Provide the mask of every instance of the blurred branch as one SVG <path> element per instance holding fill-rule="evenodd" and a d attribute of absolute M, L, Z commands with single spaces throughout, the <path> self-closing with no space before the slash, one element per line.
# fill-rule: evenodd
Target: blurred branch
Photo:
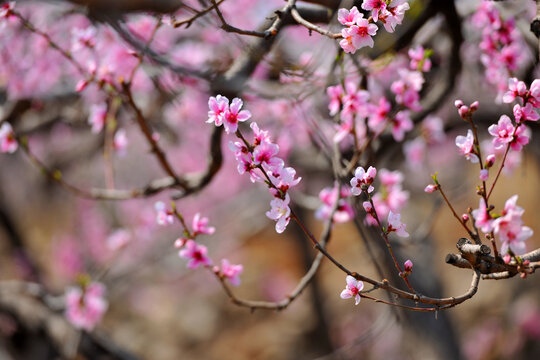
<path fill-rule="evenodd" d="M 50 347 L 56 351 L 61 357 L 66 359 L 83 357 L 89 359 L 136 360 L 135 356 L 115 344 L 110 338 L 96 333 L 89 333 L 77 330 L 57 310 L 59 299 L 51 297 L 40 285 L 33 283 L 9 281 L 0 283 L 0 313 L 6 313 L 13 317 L 17 323 L 19 330 L 23 329 L 27 332 L 46 339 Z"/>

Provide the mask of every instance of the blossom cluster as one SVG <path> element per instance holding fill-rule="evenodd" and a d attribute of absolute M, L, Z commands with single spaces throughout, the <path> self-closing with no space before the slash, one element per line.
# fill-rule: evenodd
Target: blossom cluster
<path fill-rule="evenodd" d="M 374 43 L 372 37 L 376 35 L 378 28 L 375 22 L 381 22 L 387 31 L 392 33 L 397 25 L 402 23 L 405 12 L 409 9 L 409 5 L 406 0 L 393 0 L 389 1 L 373 0 L 364 0 L 361 6 L 365 11 L 371 11 L 371 16 L 368 18 L 364 18 L 364 14 L 360 12 L 356 6 L 353 7 L 349 10 L 343 8 L 338 10 L 338 20 L 342 25 L 347 26 L 340 32 L 343 38 L 339 44 L 346 53 L 354 53 L 359 49 L 366 46 L 373 47 Z"/>
<path fill-rule="evenodd" d="M 482 1 L 476 12 L 472 17 L 472 24 L 478 29 L 482 31 L 482 39 L 479 46 L 481 50 L 481 61 L 485 68 L 485 79 L 487 83 L 494 86 L 498 91 L 498 101 L 502 100 L 502 95 L 506 89 L 506 85 L 511 74 L 516 71 L 524 60 L 527 52 L 525 44 L 513 18 L 504 20 L 496 6 L 493 2 L 487 1 Z"/>
<path fill-rule="evenodd" d="M 368 201 L 364 201 L 363 206 L 367 214 L 365 220 L 368 225 L 379 225 L 377 219 L 387 218 L 388 226 L 386 230 L 387 233 L 394 232 L 398 235 L 404 237 L 408 236 L 405 230 L 406 225 L 401 222 L 399 213 L 406 203 L 410 194 L 402 189 L 403 175 L 398 171 L 390 171 L 382 168 L 379 172 L 381 184 L 381 190 L 372 196 L 371 194 L 374 190 L 373 183 L 377 174 L 377 170 L 373 167 L 369 167 L 367 171 L 362 167 L 358 167 L 355 171 L 355 175 L 350 181 L 352 194 L 357 196 L 364 192 L 368 197 Z"/>
<path fill-rule="evenodd" d="M 485 233 L 489 233 L 493 231 L 498 237 L 501 243 L 501 253 L 506 254 L 509 249 L 515 254 L 519 255 L 525 253 L 526 249 L 525 241 L 533 235 L 533 229 L 523 225 L 522 216 L 524 212 L 523 208 L 516 205 L 518 196 L 514 195 L 506 201 L 504 208 L 501 214 L 497 215 L 491 215 L 483 198 L 480 199 L 479 208 L 472 211 L 472 214 L 475 220 L 475 226 Z"/>
<path fill-rule="evenodd" d="M 71 287 L 66 290 L 65 297 L 65 301 L 66 307 L 65 314 L 69 322 L 77 328 L 91 331 L 100 321 L 108 307 L 108 303 L 105 297 L 105 288 L 103 284 L 95 282 L 91 282 L 80 287 Z"/>
<path fill-rule="evenodd" d="M 420 98 L 419 94 L 424 84 L 423 72 L 429 71 L 431 67 L 431 62 L 429 58 L 431 52 L 420 46 L 409 50 L 409 69 L 405 68 L 398 69 L 399 78 L 392 83 L 390 87 L 391 92 L 395 94 L 396 109 L 393 109 L 391 102 L 383 94 L 377 99 L 372 99 L 370 92 L 359 88 L 358 81 L 351 79 L 346 79 L 343 87 L 341 84 L 327 87 L 327 94 L 330 99 L 329 110 L 331 116 L 339 115 L 340 124 L 334 137 L 334 142 L 340 142 L 350 135 L 355 135 L 359 142 L 364 141 L 369 131 L 376 136 L 382 133 L 389 126 L 395 141 L 404 141 L 405 133 L 413 129 L 413 123 L 410 117 L 410 111 L 418 111 L 422 109 L 419 102 Z"/>
<path fill-rule="evenodd" d="M 191 232 L 186 226 L 182 236 L 175 240 L 174 246 L 179 249 L 179 256 L 187 260 L 187 268 L 192 269 L 196 269 L 201 266 L 212 270 L 217 275 L 221 277 L 226 278 L 235 286 L 240 285 L 240 280 L 239 276 L 243 270 L 243 266 L 232 264 L 226 259 L 221 259 L 221 268 L 217 266 L 212 267 L 213 263 L 212 259 L 208 255 L 208 248 L 204 245 L 197 243 L 197 237 L 204 234 L 209 235 L 215 233 L 215 227 L 209 225 L 209 219 L 206 217 L 202 217 L 200 213 L 196 213 L 192 219 L 191 228 Z M 183 227 L 185 225 L 181 216 L 175 209 L 168 209 L 163 202 L 158 202 L 154 205 L 157 212 L 156 222 L 160 225 L 168 225 L 174 223 L 175 215 L 181 219 Z"/>
<path fill-rule="evenodd" d="M 326 220 L 330 218 L 330 215 L 336 201 L 338 202 L 337 207 L 332 219 L 335 223 L 342 223 L 350 221 L 354 216 L 354 211 L 351 205 L 348 203 L 347 198 L 351 196 L 351 189 L 346 186 L 342 186 L 340 192 L 338 201 L 338 186 L 328 187 L 321 190 L 319 194 L 319 199 L 321 200 L 322 204 L 315 213 L 315 218 L 322 220 Z"/>
<path fill-rule="evenodd" d="M 237 134 L 239 141 L 229 141 L 229 148 L 233 152 L 238 165 L 237 169 L 240 174 L 249 173 L 251 181 L 266 183 L 273 198 L 270 203 L 272 209 L 265 214 L 276 223 L 275 228 L 278 233 L 283 233 L 290 220 L 291 211 L 289 206 L 290 200 L 288 190 L 298 184 L 302 178 L 296 178 L 296 170 L 291 167 L 285 167 L 285 162 L 277 156 L 279 151 L 279 146 L 272 142 L 269 132 L 261 129 L 254 121 L 250 125 L 253 135 L 253 142 L 248 142 L 241 134 Z M 238 98 L 233 99 L 229 108 L 228 99 L 220 95 L 215 97 L 210 97 L 209 102 L 208 123 L 214 123 L 216 127 L 223 124 L 227 133 L 238 131 L 238 122 L 248 120 L 252 115 L 246 110 L 240 111 L 242 100 Z"/>

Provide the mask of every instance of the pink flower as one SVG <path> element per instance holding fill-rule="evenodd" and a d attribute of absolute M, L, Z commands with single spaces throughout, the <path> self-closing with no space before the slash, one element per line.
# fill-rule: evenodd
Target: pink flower
<path fill-rule="evenodd" d="M 329 218 L 332 209 L 337 199 L 337 187 L 328 187 L 321 190 L 319 197 L 323 204 L 319 207 L 315 213 L 315 217 L 318 219 L 325 220 Z M 344 186 L 341 189 L 341 194 L 338 205 L 333 217 L 333 221 L 337 223 L 343 223 L 351 220 L 354 216 L 354 211 L 346 199 L 350 194 L 350 190 Z"/>
<path fill-rule="evenodd" d="M 479 201 L 479 208 L 472 211 L 472 215 L 475 220 L 475 226 L 485 233 L 490 233 L 493 229 L 493 220 L 491 216 L 487 210 L 486 203 L 482 197 Z"/>
<path fill-rule="evenodd" d="M 391 109 L 391 105 L 389 101 L 385 97 L 381 97 L 378 102 L 378 105 L 370 105 L 369 110 L 369 116 L 368 125 L 371 130 L 376 133 L 380 132 L 384 129 L 385 121 Z"/>
<path fill-rule="evenodd" d="M 512 142 L 514 138 L 513 135 L 515 129 L 509 117 L 505 115 L 502 115 L 499 120 L 497 126 L 495 123 L 488 128 L 488 132 L 494 137 L 493 142 L 495 149 L 500 149 L 506 144 Z"/>
<path fill-rule="evenodd" d="M 509 78 L 508 81 L 508 90 L 503 96 L 503 102 L 508 103 L 512 103 L 515 99 L 517 97 L 523 97 L 525 96 L 527 92 L 527 88 L 526 84 L 522 81 L 518 81 L 518 79 L 514 77 L 515 78 Z"/>
<path fill-rule="evenodd" d="M 391 86 L 391 90 L 396 96 L 396 102 L 405 106 L 414 111 L 418 111 L 422 109 L 419 102 L 420 97 L 419 92 L 422 88 L 424 81 L 423 75 L 418 71 L 411 71 L 407 69 L 399 69 L 398 72 L 400 79 L 393 82 Z"/>
<path fill-rule="evenodd" d="M 250 125 L 251 130 L 252 129 L 254 136 L 254 146 L 257 146 L 264 143 L 271 143 L 271 139 L 269 134 L 268 131 L 263 130 L 259 129 L 259 128 L 256 122 L 252 122 Z"/>
<path fill-rule="evenodd" d="M 378 21 L 378 17 L 380 13 L 386 11 L 387 6 L 387 2 L 384 0 L 364 0 L 361 7 L 365 10 L 371 10 L 373 19 L 376 23 Z"/>
<path fill-rule="evenodd" d="M 331 86 L 327 88 L 327 94 L 330 99 L 329 108 L 328 106 L 330 115 L 333 116 L 338 113 L 341 107 L 342 103 L 343 89 L 341 85 L 337 85 L 335 86 Z"/>
<path fill-rule="evenodd" d="M 392 211 L 389 211 L 388 218 L 388 225 L 387 232 L 389 233 L 395 231 L 398 236 L 403 237 L 409 237 L 409 234 L 405 231 L 406 227 L 407 226 L 400 221 L 401 215 L 396 213 L 395 215 Z"/>
<path fill-rule="evenodd" d="M 521 151 L 522 147 L 529 143 L 530 138 L 531 134 L 530 133 L 530 129 L 524 125 L 518 125 L 517 129 L 515 131 L 514 135 L 514 139 L 511 143 L 511 147 L 513 150 L 518 152 Z"/>
<path fill-rule="evenodd" d="M 531 85 L 530 90 L 530 97 L 531 95 L 530 101 L 534 104 L 532 105 L 536 108 L 540 107 L 540 79 L 535 79 Z"/>
<path fill-rule="evenodd" d="M 392 130 L 392 134 L 395 140 L 398 142 L 402 141 L 404 138 L 405 132 L 409 131 L 413 128 L 413 124 L 410 118 L 409 111 L 404 110 L 398 112 L 395 117 L 393 121 Z"/>
<path fill-rule="evenodd" d="M 465 158 L 473 163 L 477 163 L 479 160 L 473 148 L 474 144 L 474 137 L 472 131 L 469 129 L 466 136 L 460 136 L 462 135 L 457 136 L 455 141 L 456 145 L 459 149 L 461 154 L 465 156 Z"/>
<path fill-rule="evenodd" d="M 340 42 L 340 45 L 346 53 L 353 53 L 357 50 L 361 48 L 366 46 L 373 47 L 374 43 L 372 36 L 376 35 L 377 29 L 377 25 L 368 23 L 368 20 L 363 18 L 363 14 L 360 13 L 356 20 L 356 24 L 342 30 L 342 34 L 343 38 Z"/>
<path fill-rule="evenodd" d="M 92 133 L 98 133 L 102 130 L 104 125 L 106 121 L 107 113 L 107 106 L 104 102 L 100 104 L 95 104 L 90 107 L 90 113 L 89 117 L 88 122 L 92 127 Z"/>
<path fill-rule="evenodd" d="M 72 42 L 71 51 L 76 52 L 82 49 L 87 48 L 94 48 L 96 44 L 96 27 L 90 26 L 84 29 L 76 28 L 72 29 Z"/>
<path fill-rule="evenodd" d="M 82 289 L 78 287 L 67 288 L 65 295 L 66 309 L 65 314 L 69 322 L 77 328 L 91 331 L 99 322 L 107 309 L 108 304 L 104 297 L 105 295 L 105 287 L 100 283 L 96 283 L 94 282 Z"/>
<path fill-rule="evenodd" d="M 365 211 L 369 214 L 373 212 L 373 207 L 371 203 L 372 202 L 366 201 L 365 200 L 362 204 Z"/>
<path fill-rule="evenodd" d="M 374 188 L 371 184 L 372 184 L 376 175 L 376 168 L 370 166 L 366 172 L 363 167 L 358 167 L 355 171 L 355 176 L 350 180 L 351 190 L 352 194 L 356 196 L 360 195 L 363 190 L 367 190 L 368 194 L 369 193 L 373 192 Z"/>
<path fill-rule="evenodd" d="M 388 6 L 386 11 L 379 15 L 379 19 L 384 25 L 386 31 L 390 33 L 394 32 L 396 26 L 402 23 L 405 13 L 410 7 L 406 0 L 392 0 Z"/>
<path fill-rule="evenodd" d="M 518 104 L 514 105 L 513 111 L 515 119 L 518 124 L 524 121 L 537 121 L 540 117 L 533 108 L 531 104 L 529 103 L 528 103 L 523 107 Z"/>
<path fill-rule="evenodd" d="M 210 111 L 208 113 L 208 118 L 207 123 L 213 123 L 217 126 L 221 126 L 223 122 L 223 117 L 225 113 L 229 108 L 229 101 L 226 97 L 219 95 L 215 97 L 210 97 L 208 103 Z"/>
<path fill-rule="evenodd" d="M 355 6 L 348 10 L 343 8 L 338 10 L 338 20 L 342 25 L 349 26 L 355 25 L 358 17 L 363 17 L 363 14 L 359 13 L 359 12 L 356 6 Z"/>
<path fill-rule="evenodd" d="M 164 203 L 160 201 L 157 201 L 154 206 L 156 211 L 157 211 L 156 222 L 160 225 L 165 226 L 171 224 L 173 224 L 174 220 L 174 218 L 173 214 L 170 210 L 166 209 L 166 207 Z"/>
<path fill-rule="evenodd" d="M 279 147 L 277 144 L 266 142 L 264 142 L 255 147 L 253 154 L 253 162 L 255 165 L 259 165 L 263 163 L 267 164 L 271 167 L 282 167 L 284 163 L 282 159 L 276 157 L 279 151 Z"/>
<path fill-rule="evenodd" d="M 297 185 L 301 181 L 301 177 L 296 178 L 296 170 L 291 167 L 284 167 L 286 168 L 281 167 L 278 172 L 271 175 L 269 175 L 273 185 L 277 188 L 283 193 L 285 193 L 291 188 Z M 279 193 L 274 193 L 275 189 L 269 189 L 274 197 L 279 197 Z"/>
<path fill-rule="evenodd" d="M 526 240 L 533 235 L 533 230 L 526 226 L 523 226 L 521 217 L 518 213 L 512 212 L 504 216 L 497 218 L 494 222 L 494 229 L 499 238 L 502 243 L 501 248 L 501 253 L 503 254 L 507 253 L 509 247 L 515 254 L 520 255 L 526 252 L 526 247 L 525 240 Z"/>
<path fill-rule="evenodd" d="M 482 169 L 480 170 L 479 179 L 483 181 L 487 181 L 488 179 L 489 174 L 488 169 Z"/>
<path fill-rule="evenodd" d="M 124 229 L 118 229 L 108 236 L 107 241 L 107 246 L 110 250 L 115 251 L 120 249 L 127 245 L 130 241 L 131 240 L 131 236 L 130 232 Z"/>
<path fill-rule="evenodd" d="M 424 72 L 428 72 L 431 68 L 432 65 L 428 55 L 426 54 L 426 50 L 420 45 L 415 48 L 408 49 L 408 53 L 410 60 L 411 58 L 410 65 L 410 70 L 416 70 Z"/>
<path fill-rule="evenodd" d="M 286 194 L 284 199 L 279 198 L 275 198 L 270 202 L 271 207 L 270 211 L 266 212 L 266 216 L 271 219 L 276 221 L 275 229 L 277 233 L 281 233 L 284 231 L 290 220 L 290 214 L 291 212 L 289 206 L 290 199 L 288 194 Z"/>
<path fill-rule="evenodd" d="M 224 112 L 223 117 L 223 124 L 227 133 L 234 133 L 238 128 L 238 122 L 242 122 L 247 120 L 251 117 L 251 113 L 247 110 L 240 111 L 243 105 L 242 100 L 238 98 L 234 98 L 231 103 L 228 110 Z"/>
<path fill-rule="evenodd" d="M 359 304 L 361 300 L 360 291 L 363 291 L 362 290 L 364 286 L 363 282 L 359 280 L 357 280 L 352 276 L 348 275 L 346 278 L 346 285 L 345 289 L 341 292 L 340 297 L 343 299 L 348 299 L 354 297 L 355 299 L 355 305 Z"/>
<path fill-rule="evenodd" d="M 214 227 L 209 227 L 208 225 L 209 219 L 206 217 L 201 217 L 200 213 L 196 213 L 193 218 L 192 225 L 193 235 L 195 236 L 199 234 L 212 234 L 216 231 Z"/>
<path fill-rule="evenodd" d="M 211 259 L 207 255 L 207 247 L 203 245 L 198 245 L 195 241 L 191 240 L 186 240 L 185 248 L 179 251 L 179 256 L 189 260 L 186 266 L 190 269 L 195 269 L 202 265 L 203 266 L 210 266 L 212 263 Z"/>
<path fill-rule="evenodd" d="M 230 283 L 234 286 L 238 286 L 240 283 L 240 275 L 243 271 L 243 265 L 239 264 L 238 265 L 230 264 L 228 260 L 226 259 L 222 259 L 221 262 L 221 269 L 220 273 L 230 281 Z"/>
<path fill-rule="evenodd" d="M 118 129 L 115 133 L 113 141 L 113 147 L 116 152 L 121 156 L 124 156 L 126 153 L 126 149 L 129 143 L 128 139 L 127 138 L 125 129 Z"/>
<path fill-rule="evenodd" d="M 6 3 L 5 3 L 0 6 L 0 19 L 2 19 L 6 18 L 6 19 L 12 15 L 12 12 L 15 6 L 15 1 L 11 1 Z"/>
<path fill-rule="evenodd" d="M 12 153 L 16 151 L 18 147 L 18 144 L 16 140 L 15 135 L 11 126 L 9 122 L 4 122 L 0 128 L 0 153 Z"/>

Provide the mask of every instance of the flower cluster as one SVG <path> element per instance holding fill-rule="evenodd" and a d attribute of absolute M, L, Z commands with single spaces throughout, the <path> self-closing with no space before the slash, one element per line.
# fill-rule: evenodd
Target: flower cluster
<path fill-rule="evenodd" d="M 404 0 L 393 0 L 389 1 L 375 0 L 364 0 L 361 7 L 365 10 L 372 12 L 372 16 L 366 19 L 356 6 L 352 7 L 350 10 L 342 9 L 338 9 L 338 20 L 342 25 L 346 26 L 341 33 L 343 38 L 340 42 L 340 45 L 345 52 L 352 53 L 361 48 L 366 46 L 373 47 L 374 43 L 372 36 L 375 36 L 378 28 L 374 22 L 381 22 L 387 31 L 392 33 L 397 25 L 402 23 L 404 17 L 405 11 L 409 9 L 409 4 Z"/>
<path fill-rule="evenodd" d="M 523 224 L 522 216 L 524 212 L 522 208 L 516 205 L 518 197 L 519 196 L 515 195 L 506 201 L 504 208 L 501 214 L 492 216 L 486 206 L 484 199 L 480 199 L 479 208 L 472 211 L 472 214 L 475 220 L 475 226 L 485 233 L 494 232 L 498 237 L 501 243 L 501 253 L 506 254 L 509 249 L 515 254 L 519 255 L 524 253 L 526 249 L 525 241 L 533 235 L 533 230 Z"/>
<path fill-rule="evenodd" d="M 398 171 L 390 171 L 386 169 L 381 169 L 379 173 L 381 182 L 381 189 L 371 197 L 371 193 L 375 190 L 372 184 L 378 171 L 374 167 L 370 167 L 366 172 L 363 167 L 358 167 L 355 172 L 355 176 L 350 181 L 352 194 L 357 196 L 364 192 L 368 197 L 369 201 L 364 201 L 363 206 L 367 214 L 365 221 L 370 225 L 378 225 L 377 219 L 387 218 L 388 224 L 387 233 L 395 231 L 399 236 L 406 237 L 409 235 L 405 232 L 405 224 L 401 223 L 399 213 L 409 198 L 409 192 L 402 190 L 403 175 Z"/>
<path fill-rule="evenodd" d="M 276 230 L 279 234 L 284 231 L 290 220 L 291 211 L 289 207 L 290 198 L 288 193 L 289 189 L 300 183 L 301 177 L 296 178 L 296 170 L 291 167 L 285 167 L 285 162 L 277 156 L 279 151 L 279 146 L 272 142 L 269 132 L 259 128 L 256 122 L 250 124 L 253 134 L 253 142 L 248 142 L 241 134 L 237 134 L 239 141 L 230 141 L 229 146 L 237 161 L 237 169 L 240 174 L 249 173 L 252 182 L 265 182 L 274 198 L 270 203 L 272 209 L 265 214 L 272 220 L 276 221 Z M 210 97 L 209 104 L 210 110 L 208 114 L 209 118 L 207 122 L 220 126 L 222 122 L 227 127 L 228 118 L 226 114 L 228 101 L 224 96 Z M 245 110 L 238 114 L 238 110 L 242 104 L 241 99 L 235 98 L 231 104 L 240 104 L 234 109 L 238 115 L 238 121 L 247 120 L 251 115 Z M 238 129 L 235 122 L 234 133 Z M 230 127 L 228 133 L 233 131 Z"/>
<path fill-rule="evenodd" d="M 240 110 L 243 105 L 243 101 L 238 98 L 234 98 L 230 104 L 228 98 L 224 96 L 218 95 L 215 97 L 210 97 L 208 104 L 209 106 L 208 118 L 207 123 L 213 123 L 217 126 L 224 126 L 226 133 L 233 133 L 237 131 L 238 127 L 238 122 L 243 122 L 247 120 L 251 117 L 251 113 L 246 110 Z"/>
<path fill-rule="evenodd" d="M 364 89 L 359 88 L 360 79 L 347 78 L 342 86 L 341 84 L 328 87 L 327 94 L 330 100 L 329 105 L 329 111 L 331 116 L 339 115 L 340 124 L 334 137 L 334 142 L 340 142 L 350 135 L 355 135 L 359 143 L 365 140 L 368 130 L 376 136 L 380 135 L 389 126 L 395 141 L 403 141 L 405 133 L 413 129 L 413 123 L 410 117 L 410 110 L 415 111 L 421 110 L 419 93 L 424 83 L 423 71 L 429 71 L 431 64 L 429 57 L 432 52 L 419 47 L 409 50 L 411 70 L 404 68 L 398 69 L 399 78 L 391 84 L 390 89 L 395 95 L 397 108 L 393 111 L 391 102 L 385 96 L 381 96 L 377 99 L 372 99 L 370 93 Z"/>
<path fill-rule="evenodd" d="M 12 153 L 16 151 L 18 147 L 18 143 L 16 140 L 15 135 L 12 128 L 10 124 L 5 121 L 0 128 L 0 153 Z"/>
<path fill-rule="evenodd" d="M 338 198 L 337 186 L 332 187 L 327 187 L 321 190 L 319 194 L 319 199 L 322 201 L 322 205 L 316 210 L 315 217 L 318 219 L 325 220 L 329 219 L 333 207 Z M 354 211 L 349 203 L 347 202 L 347 198 L 351 196 L 351 189 L 345 186 L 342 186 L 340 191 L 338 204 L 332 220 L 337 223 L 343 223 L 351 220 L 354 216 Z"/>
<path fill-rule="evenodd" d="M 91 331 L 99 322 L 107 309 L 108 304 L 105 298 L 105 287 L 100 283 L 93 282 L 79 287 L 71 287 L 66 290 L 65 297 L 66 309 L 65 314 L 70 323 L 74 325 L 77 328 Z"/>
<path fill-rule="evenodd" d="M 208 247 L 197 243 L 196 239 L 199 235 L 204 234 L 210 235 L 215 232 L 215 228 L 208 225 L 210 220 L 206 217 L 202 217 L 200 213 L 196 213 L 192 220 L 191 231 L 185 227 L 183 236 L 175 240 L 174 246 L 179 249 L 179 256 L 188 260 L 187 268 L 191 269 L 195 269 L 201 266 L 210 269 L 213 263 L 212 259 L 208 255 Z M 221 259 L 221 267 L 215 266 L 211 269 L 216 275 L 228 279 L 232 285 L 237 286 L 241 283 L 239 277 L 243 270 L 243 266 L 232 264 L 226 259 Z"/>
<path fill-rule="evenodd" d="M 380 188 L 372 197 L 372 200 L 378 215 L 381 218 L 385 218 L 391 213 L 389 212 L 399 213 L 406 204 L 409 198 L 409 192 L 402 189 L 403 175 L 400 171 L 390 171 L 386 169 L 379 170 Z M 376 221 L 370 213 L 366 217 L 366 222 L 371 225 L 377 225 Z"/>
<path fill-rule="evenodd" d="M 513 19 L 504 20 L 494 3 L 487 1 L 482 1 L 480 6 L 472 18 L 473 26 L 482 31 L 482 39 L 479 46 L 482 52 L 480 60 L 485 67 L 485 78 L 488 84 L 494 85 L 498 91 L 498 102 L 502 99 L 503 94 L 506 89 L 506 85 L 511 74 L 517 70 L 525 58 L 526 51 L 526 47 Z"/>

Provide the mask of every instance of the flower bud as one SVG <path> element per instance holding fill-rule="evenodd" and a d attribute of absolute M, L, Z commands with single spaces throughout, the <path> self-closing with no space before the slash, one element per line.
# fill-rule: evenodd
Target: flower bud
<path fill-rule="evenodd" d="M 404 268 L 405 272 L 406 272 L 410 273 L 412 270 L 413 266 L 413 262 L 409 259 L 407 260 L 406 260 L 404 264 Z"/>
<path fill-rule="evenodd" d="M 464 107 L 464 105 L 463 101 L 458 99 L 459 100 L 455 100 L 454 104 L 456 108 L 460 109 L 463 105 Z"/>
<path fill-rule="evenodd" d="M 463 213 L 461 217 L 463 221 L 464 222 L 465 222 L 469 220 L 469 215 L 465 213 L 464 214 Z"/>
<path fill-rule="evenodd" d="M 363 206 L 364 210 L 368 213 L 371 213 L 373 210 L 373 208 L 370 202 L 369 201 L 365 201 L 363 202 Z"/>
<path fill-rule="evenodd" d="M 491 154 L 486 157 L 486 168 L 488 168 L 492 167 L 495 162 L 496 158 L 494 154 Z"/>
<path fill-rule="evenodd" d="M 431 184 L 430 184 L 426 186 L 424 190 L 427 193 L 432 193 L 438 189 L 437 185 Z"/>
<path fill-rule="evenodd" d="M 478 110 L 479 106 L 479 102 L 477 101 L 473 102 L 470 106 L 470 110 L 473 112 L 477 110 Z"/>

